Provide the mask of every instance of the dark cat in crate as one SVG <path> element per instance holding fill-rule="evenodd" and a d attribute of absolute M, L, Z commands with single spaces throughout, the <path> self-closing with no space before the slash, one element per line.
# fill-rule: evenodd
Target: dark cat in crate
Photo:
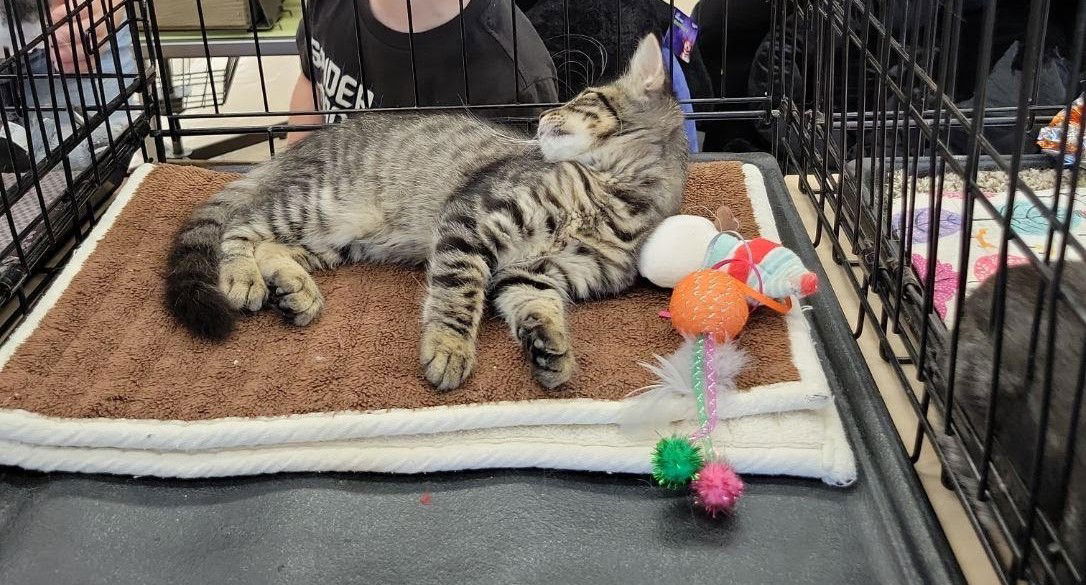
<path fill-rule="evenodd" d="M 1046 300 L 1044 296 L 1035 355 L 1029 355 L 1041 277 L 1031 264 L 1007 268 L 1006 300 L 998 395 L 994 421 L 994 466 L 1007 484 L 1014 507 L 1024 511 L 1027 501 L 1042 408 L 1049 320 Z M 1086 335 L 1086 329 L 1065 302 L 1057 302 L 1057 327 L 1052 360 L 1052 390 L 1045 434 L 1045 451 L 1037 505 L 1057 529 L 1072 564 L 1081 572 L 1086 570 L 1086 442 L 1080 429 L 1069 445 L 1067 439 L 1080 383 L 1079 372 Z M 995 331 L 991 327 L 991 310 L 998 280 L 992 276 L 965 299 L 961 324 L 955 401 L 981 438 L 985 435 L 991 391 Z M 965 489 L 969 502 L 991 534 L 998 534 L 998 527 L 987 506 L 993 502 L 977 501 L 977 480 L 969 464 L 968 455 L 979 461 L 979 448 L 966 453 L 949 437 L 941 443 L 948 455 L 949 468 Z M 1067 299 L 1086 300 L 1086 262 L 1067 262 L 1060 286 Z M 1065 563 L 1053 561 L 1059 583 L 1072 583 L 1071 573 Z M 1063 487 L 1063 473 L 1069 457 L 1073 458 L 1067 487 Z M 1034 535 L 1042 534 L 1040 522 L 1035 523 Z M 1080 403 L 1078 415 L 1080 421 L 1086 414 Z"/>

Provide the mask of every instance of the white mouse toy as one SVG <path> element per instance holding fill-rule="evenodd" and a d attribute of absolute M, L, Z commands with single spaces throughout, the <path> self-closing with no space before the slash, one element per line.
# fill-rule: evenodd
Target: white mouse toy
<path fill-rule="evenodd" d="M 730 209 L 724 206 L 717 210 L 715 222 L 700 216 L 680 215 L 667 218 L 650 234 L 642 248 L 638 260 L 639 273 L 655 285 L 665 288 L 673 288 L 687 275 L 710 266 L 721 265 L 721 269 L 753 288 L 773 298 L 804 297 L 816 292 L 819 280 L 816 274 L 808 270 L 795 252 L 775 242 L 762 238 L 744 239 L 737 233 L 739 226 Z"/>
<path fill-rule="evenodd" d="M 712 221 L 701 216 L 685 215 L 676 215 L 664 219 L 649 236 L 643 245 L 638 260 L 638 269 L 641 275 L 655 285 L 666 288 L 673 288 L 685 276 L 702 268 L 706 251 L 710 243 L 719 231 Z"/>

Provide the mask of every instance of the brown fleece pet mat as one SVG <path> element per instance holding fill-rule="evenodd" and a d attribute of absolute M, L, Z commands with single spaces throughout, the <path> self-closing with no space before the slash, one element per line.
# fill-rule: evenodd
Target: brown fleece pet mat
<path fill-rule="evenodd" d="M 586 398 L 617 400 L 655 380 L 639 363 L 675 351 L 681 339 L 657 313 L 668 305 L 669 291 L 640 286 L 618 298 L 573 307 L 570 323 L 579 367 L 572 381 L 562 390 L 548 393 L 534 382 L 519 348 L 500 319 L 490 316 L 479 334 L 477 369 L 464 388 L 440 395 L 421 378 L 417 355 L 424 280 L 423 273 L 381 265 L 354 265 L 315 275 L 327 301 L 320 319 L 305 329 L 287 325 L 271 310 L 243 320 L 231 340 L 219 344 L 196 340 L 176 325 L 163 306 L 165 262 L 172 235 L 195 208 L 236 176 L 185 166 L 165 165 L 153 169 L 60 298 L 0 372 L 0 409 L 19 409 L 50 416 L 79 419 L 97 417 L 194 421 L 225 417 L 260 417 L 318 412 L 357 411 L 550 398 Z M 708 216 L 724 202 L 732 207 L 745 237 L 759 236 L 740 162 L 715 162 L 692 164 L 683 212 Z M 754 314 L 740 342 L 751 358 L 737 380 L 740 389 L 801 380 L 792 360 L 785 321 L 765 310 Z"/>

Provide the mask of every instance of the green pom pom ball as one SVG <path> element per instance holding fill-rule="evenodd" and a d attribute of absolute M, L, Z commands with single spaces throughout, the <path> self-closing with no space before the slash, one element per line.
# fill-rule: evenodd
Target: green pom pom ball
<path fill-rule="evenodd" d="M 704 459 L 699 447 L 682 437 L 668 437 L 660 440 L 654 449 L 652 457 L 652 475 L 656 482 L 666 488 L 675 489 L 683 487 L 691 481 L 703 465 Z"/>

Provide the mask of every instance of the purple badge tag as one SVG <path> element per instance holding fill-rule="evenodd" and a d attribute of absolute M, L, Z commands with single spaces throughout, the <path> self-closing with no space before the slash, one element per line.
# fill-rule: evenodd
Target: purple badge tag
<path fill-rule="evenodd" d="M 676 7 L 673 16 L 671 42 L 672 54 L 676 55 L 683 61 L 689 63 L 692 51 L 698 35 L 698 25 L 688 16 Z"/>

